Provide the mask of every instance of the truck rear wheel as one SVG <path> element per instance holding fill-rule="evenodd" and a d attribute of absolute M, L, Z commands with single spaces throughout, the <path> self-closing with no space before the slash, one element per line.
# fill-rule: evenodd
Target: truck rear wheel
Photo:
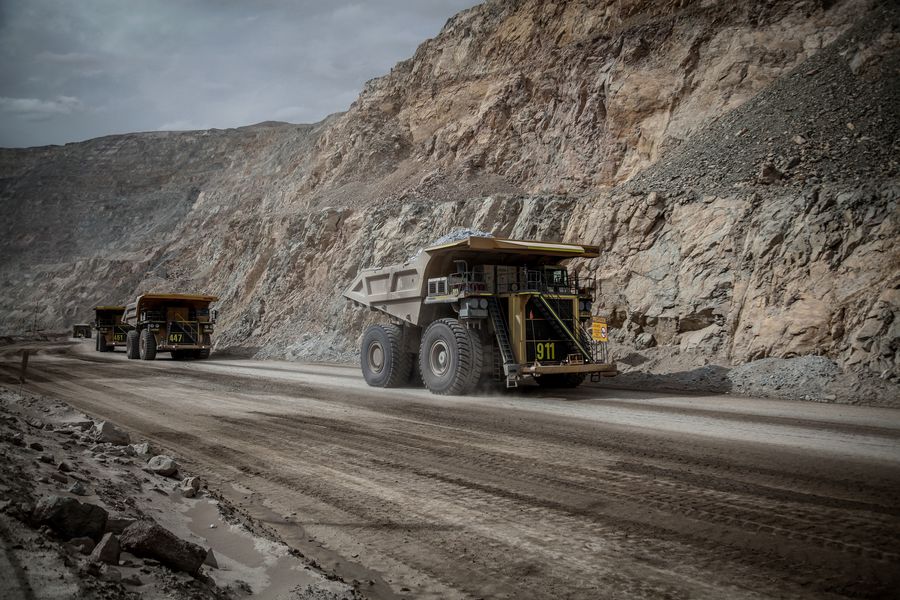
<path fill-rule="evenodd" d="M 107 343 L 106 337 L 103 333 L 98 332 L 96 345 L 99 352 L 108 352 L 109 350 Z"/>
<path fill-rule="evenodd" d="M 582 384 L 585 378 L 585 373 L 566 373 L 564 374 L 558 374 L 544 375 L 535 378 L 536 383 L 541 387 L 546 388 L 575 388 Z"/>
<path fill-rule="evenodd" d="M 482 345 L 479 337 L 473 334 L 457 320 L 452 318 L 445 318 L 432 322 L 423 334 L 419 355 L 419 364 L 422 378 L 425 385 L 432 393 L 444 395 L 460 395 L 471 391 L 479 381 L 482 369 Z"/>
<path fill-rule="evenodd" d="M 156 342 L 155 337 L 149 329 L 145 329 L 140 333 L 139 342 L 139 355 L 142 360 L 154 360 L 156 356 Z"/>
<path fill-rule="evenodd" d="M 126 337 L 126 355 L 128 359 L 139 359 L 139 335 L 138 331 L 132 329 L 127 332 Z"/>
<path fill-rule="evenodd" d="M 368 385 L 375 387 L 398 387 L 406 383 L 409 379 L 411 364 L 411 356 L 405 349 L 403 343 L 403 331 L 400 326 L 392 325 L 374 325 L 367 328 L 364 333 L 361 346 L 360 360 L 362 372 Z"/>
<path fill-rule="evenodd" d="M 199 349 L 195 351 L 194 356 L 197 359 L 208 359 L 210 355 L 210 351 L 209 347 L 204 349 Z"/>

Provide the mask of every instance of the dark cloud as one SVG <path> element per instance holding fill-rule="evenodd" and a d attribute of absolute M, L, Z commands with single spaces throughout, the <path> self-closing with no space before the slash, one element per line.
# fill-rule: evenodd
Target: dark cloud
<path fill-rule="evenodd" d="M 379 0 L 359 1 L 259 0 L 254 2 L 209 0 L 160 0 L 153 2 L 122 2 L 118 0 L 0 0 L 0 146 L 26 146 L 75 141 L 112 133 L 147 130 L 234 127 L 267 120 L 314 123 L 330 113 L 347 109 L 367 79 L 386 73 L 395 62 L 410 57 L 418 44 L 437 33 L 448 17 L 478 2 L 474 0 Z"/>

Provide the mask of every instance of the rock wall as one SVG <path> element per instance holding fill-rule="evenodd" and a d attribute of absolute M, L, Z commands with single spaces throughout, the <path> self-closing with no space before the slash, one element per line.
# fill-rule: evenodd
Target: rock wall
<path fill-rule="evenodd" d="M 578 240 L 603 246 L 603 257 L 577 266 L 598 280 L 602 308 L 612 315 L 620 348 L 676 347 L 701 361 L 740 362 L 768 356 L 823 354 L 848 367 L 897 379 L 900 368 L 900 269 L 898 213 L 898 9 L 891 3 L 846 0 L 838 2 L 489 2 L 459 14 L 387 76 L 371 81 L 349 110 L 310 127 L 272 123 L 236 130 L 115 136 L 62 147 L 0 151 L 0 282 L 0 332 L 13 333 L 34 322 L 58 330 L 87 317 L 92 303 L 119 301 L 150 289 L 192 289 L 222 296 L 218 347 L 270 357 L 344 359 L 352 355 L 361 327 L 378 316 L 349 307 L 339 294 L 359 268 L 403 260 L 425 243 L 458 227 L 478 227 L 503 236 Z"/>

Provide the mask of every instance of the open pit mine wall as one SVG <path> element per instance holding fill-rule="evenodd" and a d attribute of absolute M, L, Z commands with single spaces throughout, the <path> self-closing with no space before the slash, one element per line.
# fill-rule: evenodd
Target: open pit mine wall
<path fill-rule="evenodd" d="M 339 294 L 360 268 L 402 261 L 427 242 L 460 226 L 474 227 L 510 237 L 561 239 L 601 245 L 603 255 L 576 267 L 601 282 L 598 308 L 610 312 L 619 342 L 634 347 L 669 343 L 714 359 L 741 362 L 764 356 L 825 354 L 846 367 L 897 377 L 900 336 L 900 258 L 898 254 L 898 17 L 894 3 L 851 1 L 830 3 L 591 3 L 491 2 L 462 13 L 387 76 L 370 82 L 350 110 L 309 126 L 270 123 L 234 130 L 119 135 L 61 147 L 0 151 L 0 334 L 18 333 L 37 326 L 57 330 L 90 318 L 89 306 L 123 300 L 150 289 L 214 292 L 222 298 L 216 345 L 266 357 L 337 359 L 352 356 L 360 330 L 378 315 L 348 306 Z"/>

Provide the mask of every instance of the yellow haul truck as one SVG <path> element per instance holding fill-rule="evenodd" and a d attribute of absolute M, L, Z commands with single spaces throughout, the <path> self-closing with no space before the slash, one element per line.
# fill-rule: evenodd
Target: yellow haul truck
<path fill-rule="evenodd" d="M 126 345 L 127 332 L 132 327 L 122 322 L 124 306 L 96 306 L 94 326 L 97 332 L 95 347 L 96 351 L 101 352 L 114 351 L 115 347 Z"/>
<path fill-rule="evenodd" d="M 218 300 L 216 296 L 177 294 L 144 294 L 125 307 L 124 322 L 134 328 L 127 333 L 126 352 L 129 359 L 155 360 L 157 352 L 170 352 L 174 360 L 190 358 L 204 359 L 210 357 L 211 339 L 217 311 L 209 309 L 210 304 Z"/>
<path fill-rule="evenodd" d="M 512 388 L 528 376 L 544 387 L 578 387 L 588 374 L 593 378 L 616 375 L 615 365 L 608 358 L 606 321 L 592 316 L 593 282 L 582 282 L 562 264 L 568 259 L 598 257 L 600 249 L 596 246 L 470 236 L 462 240 L 427 248 L 405 264 L 361 271 L 344 294 L 345 298 L 391 316 L 392 324 L 368 326 L 361 339 L 361 369 L 369 386 L 390 387 L 401 386 L 415 376 L 416 364 L 426 387 L 435 394 L 466 394 L 482 381 L 494 379 Z"/>
<path fill-rule="evenodd" d="M 79 324 L 74 324 L 73 329 L 72 338 L 84 338 L 88 339 L 92 337 L 91 325 L 86 323 Z"/>

